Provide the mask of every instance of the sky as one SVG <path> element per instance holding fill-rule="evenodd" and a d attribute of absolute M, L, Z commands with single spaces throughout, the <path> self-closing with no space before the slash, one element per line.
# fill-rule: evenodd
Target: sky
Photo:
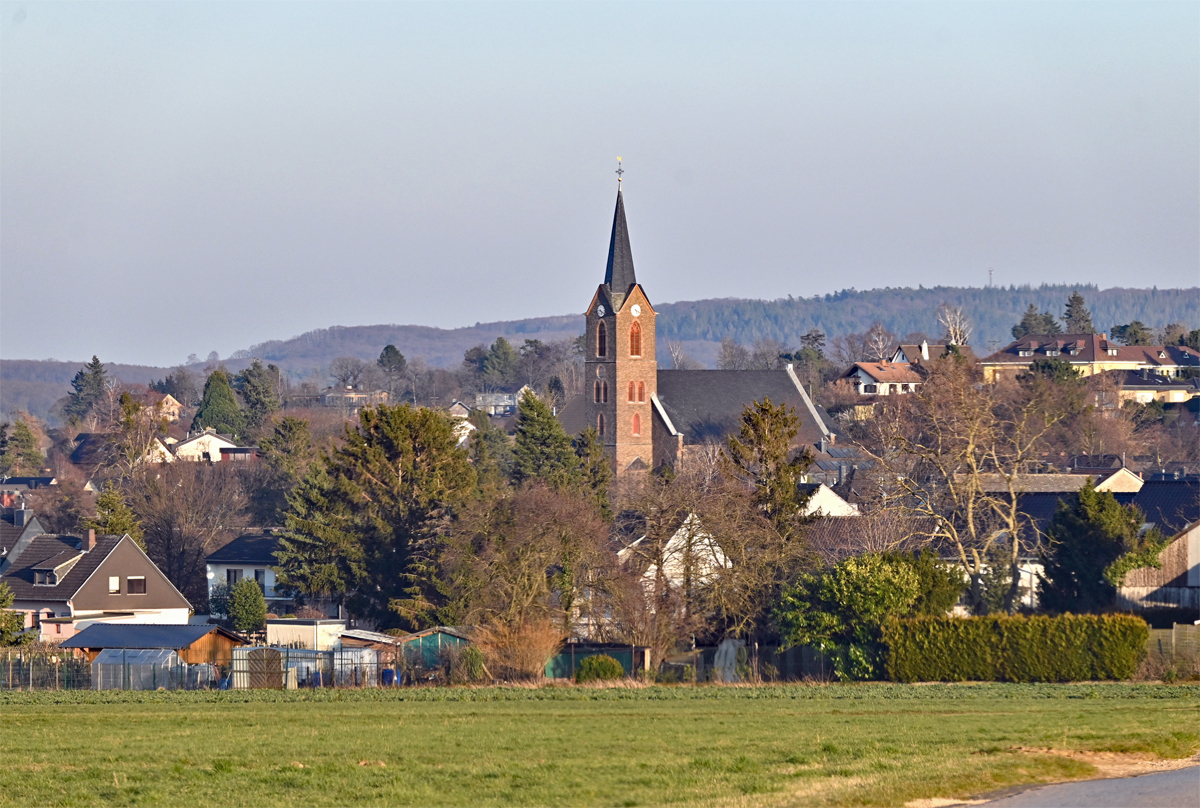
<path fill-rule="evenodd" d="M 0 3 L 0 357 L 172 364 L 329 326 L 392 323 L 449 327 L 582 311 L 603 276 L 620 156 L 635 266 L 652 301 L 809 296 L 850 288 L 986 284 L 989 267 L 998 285 L 1062 282 L 1158 288 L 1200 285 L 1200 3 L 1173 3 L 369 3 Z"/>

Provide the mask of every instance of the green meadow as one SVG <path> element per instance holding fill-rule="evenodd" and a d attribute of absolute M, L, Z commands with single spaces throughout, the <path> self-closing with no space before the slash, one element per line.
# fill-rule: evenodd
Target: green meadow
<path fill-rule="evenodd" d="M 500 805 L 636 806 L 641 805 L 900 805 L 919 798 L 962 798 L 1021 784 L 1095 776 L 1091 764 L 1057 755 L 1021 751 L 1017 747 L 1137 753 L 1151 757 L 1185 758 L 1200 750 L 1200 686 L 1106 684 L 1048 685 L 814 685 L 612 688 L 567 687 L 334 691 L 0 693 L 3 764 L 0 768 L 0 805 L 185 805 L 189 806 L 396 805 L 439 806 Z"/>

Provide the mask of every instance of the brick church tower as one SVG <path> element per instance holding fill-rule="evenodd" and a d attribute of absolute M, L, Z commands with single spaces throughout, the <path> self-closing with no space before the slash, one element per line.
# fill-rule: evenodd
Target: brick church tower
<path fill-rule="evenodd" d="M 636 281 L 622 195 L 619 187 L 617 198 L 604 283 L 599 286 L 586 312 L 585 399 L 589 424 L 597 430 L 618 476 L 649 469 L 653 466 L 652 399 L 657 389 L 657 364 L 655 358 L 655 313 L 640 285 Z"/>

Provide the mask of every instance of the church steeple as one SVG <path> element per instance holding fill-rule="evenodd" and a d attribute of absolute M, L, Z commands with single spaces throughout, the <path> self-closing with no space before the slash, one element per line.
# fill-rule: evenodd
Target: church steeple
<path fill-rule="evenodd" d="M 605 283 L 613 294 L 624 296 L 636 282 L 622 193 L 618 190 L 605 278 Z"/>

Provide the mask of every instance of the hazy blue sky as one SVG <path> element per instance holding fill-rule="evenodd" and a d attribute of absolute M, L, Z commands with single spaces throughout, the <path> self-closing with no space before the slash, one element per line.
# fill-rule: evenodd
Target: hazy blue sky
<path fill-rule="evenodd" d="M 778 4 L 31 3 L 0 2 L 0 355 L 9 358 L 103 359 L 166 365 L 334 324 L 413 323 L 451 327 L 483 321 L 582 311 L 602 276 L 615 187 L 615 158 L 625 158 L 626 200 L 637 271 L 652 300 L 805 296 L 851 287 L 984 284 L 991 266 L 999 284 L 1079 281 L 1107 286 L 1195 286 L 1200 272 L 1200 3 L 800 3 Z"/>

